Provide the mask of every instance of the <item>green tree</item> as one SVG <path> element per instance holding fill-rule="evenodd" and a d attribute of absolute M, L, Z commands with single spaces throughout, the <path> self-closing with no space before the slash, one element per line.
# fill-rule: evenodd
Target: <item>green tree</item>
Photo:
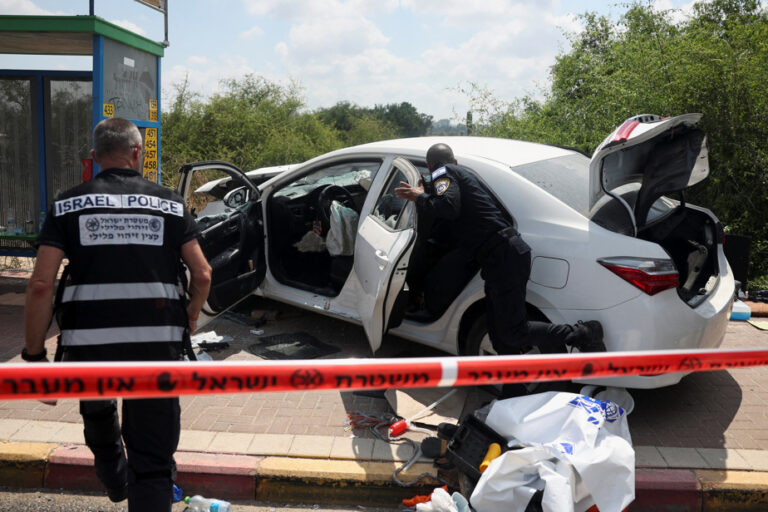
<path fill-rule="evenodd" d="M 371 109 L 361 107 L 346 101 L 342 101 L 331 107 L 316 110 L 316 115 L 321 121 L 338 131 L 339 136 L 343 141 L 345 146 L 350 146 L 380 140 L 397 138 L 398 134 L 395 127 L 391 124 L 375 116 Z"/>
<path fill-rule="evenodd" d="M 397 131 L 399 137 L 414 137 L 426 135 L 432 123 L 432 116 L 427 115 L 420 113 L 413 105 L 408 102 L 402 102 L 398 104 L 376 105 L 373 110 L 374 116 L 394 126 Z"/>
<path fill-rule="evenodd" d="M 223 160 L 231 162 L 246 170 L 266 166 L 301 162 L 328 151 L 342 147 L 343 143 L 335 130 L 323 123 L 312 114 L 304 111 L 304 103 L 300 87 L 294 83 L 284 86 L 253 75 L 249 75 L 239 80 L 234 79 L 223 81 L 223 91 L 206 100 L 191 92 L 187 80 L 175 86 L 177 94 L 171 110 L 162 116 L 162 122 L 164 185 L 173 186 L 179 179 L 174 171 L 182 164 L 198 160 Z"/>
<path fill-rule="evenodd" d="M 340 132 L 340 136 L 350 145 L 393 138 L 412 137 L 427 135 L 432 123 L 432 117 L 418 112 L 414 106 L 407 102 L 378 105 L 372 108 L 361 107 L 347 101 L 342 101 L 329 108 L 317 109 L 316 114 L 323 122 L 328 124 Z"/>

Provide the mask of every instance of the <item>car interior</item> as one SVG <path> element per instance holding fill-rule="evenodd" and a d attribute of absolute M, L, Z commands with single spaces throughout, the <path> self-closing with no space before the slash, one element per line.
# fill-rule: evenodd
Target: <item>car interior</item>
<path fill-rule="evenodd" d="M 352 161 L 312 170 L 275 190 L 267 201 L 270 271 L 280 283 L 333 298 L 339 294 L 351 271 L 354 259 L 354 238 L 359 215 L 368 193 L 368 188 L 382 162 L 376 161 Z M 410 219 L 402 215 L 406 201 L 395 197 L 394 190 L 405 177 L 401 172 L 395 172 L 384 185 L 383 190 L 373 206 L 373 215 L 391 229 L 396 230 L 416 223 L 417 235 L 416 247 L 411 255 L 407 281 L 420 291 L 409 306 L 409 289 L 402 291 L 396 307 L 404 310 L 392 316 L 427 323 L 438 319 L 479 269 L 463 262 L 458 268 L 462 275 L 458 279 L 446 280 L 437 266 L 449 249 L 434 236 L 431 219 Z M 333 224 L 342 215 L 352 220 L 346 224 L 344 251 L 334 250 L 331 244 Z M 426 309 L 421 299 L 424 287 L 430 288 L 432 297 L 440 297 Z M 428 186 L 430 175 L 424 162 L 412 162 Z M 433 288 L 446 285 L 450 286 L 435 293 Z"/>
<path fill-rule="evenodd" d="M 366 198 L 371 183 L 382 164 L 381 160 L 356 160 L 311 170 L 290 182 L 282 185 L 270 195 L 267 204 L 270 270 L 277 280 L 284 284 L 333 298 L 339 294 L 352 268 L 354 241 L 358 217 Z M 339 239 L 347 243 L 333 245 L 328 249 L 328 237 L 333 224 L 343 230 Z"/>
<path fill-rule="evenodd" d="M 209 215 L 200 214 L 196 219 L 202 230 L 203 249 L 213 268 L 212 306 L 221 310 L 236 297 L 243 297 L 259 285 L 254 280 L 263 278 L 263 262 L 257 253 L 264 250 L 261 228 L 266 225 L 269 243 L 267 256 L 271 273 L 282 284 L 328 297 L 337 297 L 346 282 L 354 264 L 354 245 L 360 213 L 366 200 L 371 183 L 382 165 L 382 159 L 349 160 L 310 170 L 286 183 L 279 184 L 266 200 L 266 222 L 262 223 L 257 205 L 244 187 L 232 187 L 219 203 L 220 209 L 208 208 Z M 440 317 L 479 270 L 478 265 L 453 259 L 442 232 L 450 227 L 445 223 L 437 228 L 431 219 L 405 215 L 407 200 L 395 198 L 394 189 L 407 178 L 400 170 L 389 177 L 373 206 L 372 215 L 392 231 L 415 225 L 417 232 L 416 245 L 411 255 L 407 277 L 408 287 L 399 295 L 393 317 L 431 324 Z M 412 162 L 428 187 L 431 176 L 423 162 Z M 432 297 L 429 304 L 424 303 L 423 297 Z M 451 279 L 445 279 L 445 272 L 450 273 Z M 411 294 L 409 288 L 418 291 Z"/>

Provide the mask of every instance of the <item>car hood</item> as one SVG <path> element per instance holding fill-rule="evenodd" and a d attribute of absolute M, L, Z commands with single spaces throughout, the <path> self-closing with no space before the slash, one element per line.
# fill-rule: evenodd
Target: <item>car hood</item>
<path fill-rule="evenodd" d="M 709 173 L 707 142 L 706 136 L 696 126 L 703 115 L 692 113 L 669 118 L 647 115 L 636 116 L 627 120 L 601 143 L 595 151 L 590 164 L 590 209 L 606 194 L 613 196 L 618 188 L 630 183 L 641 183 L 635 204 L 631 205 L 637 229 L 645 225 L 651 205 L 663 195 L 681 191 L 705 179 Z"/>

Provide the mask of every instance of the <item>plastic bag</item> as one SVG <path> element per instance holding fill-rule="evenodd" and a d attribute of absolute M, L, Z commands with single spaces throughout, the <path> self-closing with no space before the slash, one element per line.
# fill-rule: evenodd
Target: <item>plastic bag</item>
<path fill-rule="evenodd" d="M 358 213 L 335 200 L 331 202 L 330 211 L 330 228 L 326 240 L 326 246 L 328 251 L 331 256 L 348 256 L 354 254 L 354 244 L 358 221 Z"/>
<path fill-rule="evenodd" d="M 622 510 L 634 500 L 635 460 L 625 411 L 620 405 L 577 394 L 549 392 L 494 402 L 485 423 L 508 440 L 510 444 L 523 444 L 525 448 L 508 451 L 492 461 L 478 482 L 470 499 L 472 506 L 482 512 L 523 511 L 536 489 L 543 488 L 542 508 L 546 511 L 568 512 L 583 512 L 596 502 L 600 510 Z"/>
<path fill-rule="evenodd" d="M 458 512 L 458 508 L 456 503 L 452 497 L 442 488 L 435 488 L 432 494 L 429 502 L 416 504 L 416 508 L 417 512 Z"/>

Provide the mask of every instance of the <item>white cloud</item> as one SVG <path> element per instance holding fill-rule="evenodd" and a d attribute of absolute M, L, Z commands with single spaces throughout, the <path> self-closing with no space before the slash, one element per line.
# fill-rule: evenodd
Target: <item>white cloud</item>
<path fill-rule="evenodd" d="M 203 66 L 208 65 L 209 61 L 207 57 L 203 56 L 190 56 L 187 60 L 188 64 L 192 66 Z"/>
<path fill-rule="evenodd" d="M 126 20 L 109 20 L 110 22 L 127 30 L 146 37 L 147 34 L 146 31 L 134 23 L 130 21 Z"/>
<path fill-rule="evenodd" d="M 278 19 L 294 21 L 304 19 L 309 19 L 327 14 L 330 11 L 337 11 L 339 5 L 336 0 L 295 0 L 288 2 L 280 0 L 243 0 L 247 10 L 250 14 L 261 16 L 270 16 Z"/>
<path fill-rule="evenodd" d="M 693 0 L 688 3 L 683 5 L 679 8 L 675 8 L 671 0 L 655 0 L 652 7 L 657 11 L 672 11 L 670 20 L 674 23 L 680 23 L 689 20 L 693 15 L 693 8 L 696 3 L 706 3 L 710 0 Z"/>
<path fill-rule="evenodd" d="M 254 26 L 251 28 L 241 33 L 240 36 L 241 39 L 247 39 L 245 40 L 255 39 L 261 37 L 264 33 L 263 29 L 258 26 Z"/>
<path fill-rule="evenodd" d="M 333 19 L 331 23 L 325 19 L 310 21 L 292 26 L 289 32 L 289 40 L 287 46 L 290 58 L 299 61 L 303 61 L 316 59 L 323 60 L 343 55 L 352 56 L 371 48 L 380 48 L 386 45 L 389 40 L 372 22 L 360 17 L 341 17 Z"/>
<path fill-rule="evenodd" d="M 216 59 L 194 56 L 186 60 L 189 65 L 177 65 L 163 70 L 163 108 L 167 110 L 175 97 L 175 91 L 173 85 L 183 83 L 186 78 L 189 83 L 189 90 L 200 93 L 204 98 L 222 91 L 221 81 L 235 78 L 239 79 L 249 74 L 257 74 L 261 76 L 267 76 L 262 70 L 253 69 L 248 63 L 246 58 L 241 56 L 232 56 L 228 54 Z M 280 82 L 280 77 L 270 77 L 275 81 Z"/>
<path fill-rule="evenodd" d="M 291 77 L 303 84 L 309 108 L 328 107 L 343 99 L 367 106 L 408 100 L 421 111 L 439 118 L 448 117 L 455 111 L 463 119 L 469 100 L 455 89 L 471 81 L 490 90 L 500 99 L 508 101 L 526 94 L 538 95 L 538 87 L 546 85 L 549 69 L 558 53 L 567 49 L 563 32 L 577 32 L 581 30 L 578 18 L 561 8 L 561 0 L 545 0 L 535 3 L 525 0 L 486 0 L 482 2 L 455 0 L 243 0 L 245 11 L 256 18 L 259 25 L 239 36 L 272 37 L 270 22 L 290 28 L 270 41 L 274 54 L 252 65 L 244 59 L 232 67 L 215 62 L 178 67 L 165 72 L 165 76 L 183 78 L 183 73 L 190 72 L 190 81 L 203 84 L 207 95 L 218 89 L 218 81 L 251 72 L 279 81 Z M 398 32 L 403 26 L 421 33 Z"/>
<path fill-rule="evenodd" d="M 392 38 L 404 35 L 387 35 L 374 22 L 375 18 L 362 15 L 371 0 L 352 0 L 345 3 L 335 0 L 287 3 L 276 0 L 262 0 L 248 4 L 253 14 L 270 15 L 292 20 L 288 38 L 275 44 L 275 53 L 289 74 L 298 77 L 306 87 L 310 106 L 327 106 L 343 98 L 365 105 L 412 100 L 418 109 L 444 116 L 456 108 L 458 94 L 453 89 L 472 80 L 489 87 L 509 99 L 530 92 L 533 83 L 544 79 L 557 51 L 552 41 L 560 39 L 562 27 L 572 31 L 578 28 L 575 19 L 568 16 L 554 17 L 523 1 L 495 0 L 480 3 L 457 0 L 401 0 L 400 7 L 425 20 L 434 20 L 437 25 L 462 25 L 473 29 L 458 37 L 435 37 L 419 55 L 396 55 L 390 45 Z M 397 7 L 393 2 L 381 2 L 378 12 L 388 12 Z"/>
<path fill-rule="evenodd" d="M 251 14 L 259 16 L 270 16 L 278 19 L 292 21 L 304 21 L 322 18 L 330 18 L 347 15 L 365 15 L 370 16 L 393 11 L 398 7 L 399 0 L 293 0 L 289 1 L 281 0 L 243 0 L 247 11 Z"/>
<path fill-rule="evenodd" d="M 7 15 L 51 15 L 62 14 L 61 12 L 49 11 L 38 7 L 30 0 L 0 0 L 0 13 Z"/>
<path fill-rule="evenodd" d="M 403 8 L 409 9 L 416 13 L 426 15 L 435 20 L 440 20 L 447 25 L 458 28 L 475 27 L 479 25 L 506 23 L 512 21 L 535 21 L 545 13 L 555 11 L 557 0 L 540 0 L 536 2 L 532 2 L 525 0 L 489 0 L 477 1 L 455 0 L 402 0 L 401 4 Z"/>

